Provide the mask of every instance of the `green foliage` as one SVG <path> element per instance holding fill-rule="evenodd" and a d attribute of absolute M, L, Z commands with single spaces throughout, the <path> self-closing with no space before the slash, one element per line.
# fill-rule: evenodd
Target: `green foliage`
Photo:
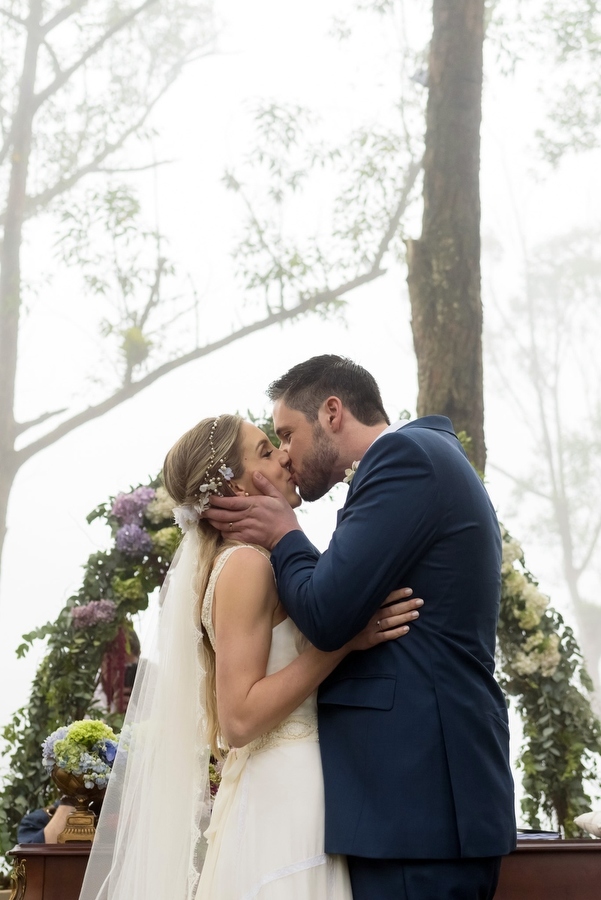
<path fill-rule="evenodd" d="M 56 728 L 86 717 L 105 720 L 113 729 L 121 727 L 121 717 L 99 708 L 93 701 L 102 657 L 121 627 L 131 628 L 131 615 L 147 607 L 149 595 L 161 584 L 179 540 L 179 532 L 172 524 L 170 500 L 158 479 L 150 483 L 155 493 L 140 512 L 139 522 L 150 540 L 151 550 L 137 555 L 118 549 L 117 539 L 123 521 L 113 514 L 114 500 L 100 505 L 87 519 L 105 519 L 116 542 L 110 550 L 90 555 L 80 590 L 66 602 L 56 621 L 25 635 L 17 653 L 22 656 L 35 640 L 47 640 L 47 652 L 35 675 L 28 706 L 17 711 L 1 733 L 10 750 L 9 773 L 0 800 L 0 853 L 4 854 L 15 842 L 17 824 L 26 811 L 52 802 L 56 792 L 41 764 L 41 743 Z M 601 727 L 589 704 L 590 681 L 582 665 L 582 657 L 571 630 L 551 608 L 525 567 L 521 547 L 504 531 L 503 587 L 498 637 L 499 666 L 503 688 L 516 699 L 524 724 L 525 745 L 520 762 L 526 795 L 522 807 L 528 823 L 539 828 L 541 813 L 553 817 L 569 836 L 576 833 L 573 818 L 591 806 L 583 784 L 596 773 L 596 758 L 601 748 Z M 103 599 L 115 603 L 115 617 L 110 621 L 99 620 L 84 627 L 74 627 L 73 610 Z M 264 430 L 277 446 L 271 417 L 265 414 L 256 418 L 249 411 L 248 418 Z"/>
<path fill-rule="evenodd" d="M 159 480 L 155 478 L 149 486 L 157 491 L 155 497 L 141 512 L 139 523 L 150 538 L 152 549 L 144 554 L 130 554 L 120 551 L 116 544 L 109 550 L 91 554 L 85 567 L 82 584 L 77 593 L 70 597 L 54 622 L 46 624 L 26 635 L 17 650 L 19 656 L 23 656 L 36 640 L 47 640 L 47 652 L 36 673 L 27 706 L 17 711 L 1 733 L 9 749 L 9 770 L 0 799 L 0 855 L 4 855 L 16 842 L 16 826 L 28 810 L 48 805 L 56 798 L 56 789 L 41 764 L 41 743 L 56 728 L 87 717 L 101 719 L 116 730 L 122 726 L 122 714 L 108 713 L 94 702 L 102 658 L 121 628 L 131 629 L 131 616 L 147 608 L 149 595 L 162 583 L 179 540 L 179 531 L 173 527 L 170 502 Z M 102 599 L 115 603 L 115 615 L 112 621 L 98 621 L 86 627 L 74 627 L 73 610 Z M 114 504 L 112 500 L 91 512 L 88 522 L 100 517 L 107 522 L 115 539 L 122 523 L 111 511 Z"/>
<path fill-rule="evenodd" d="M 591 681 L 584 667 L 581 653 L 573 633 L 556 611 L 548 607 L 548 599 L 538 591 L 536 580 L 526 568 L 521 548 L 505 530 L 503 536 L 503 573 L 501 607 L 498 634 L 498 648 L 502 687 L 515 699 L 524 725 L 524 745 L 519 763 L 523 771 L 524 797 L 521 808 L 531 827 L 540 828 L 540 814 L 544 813 L 563 829 L 567 837 L 581 834 L 573 821 L 576 816 L 590 809 L 590 799 L 584 787 L 585 780 L 597 777 L 598 754 L 601 750 L 601 726 L 590 705 Z"/>

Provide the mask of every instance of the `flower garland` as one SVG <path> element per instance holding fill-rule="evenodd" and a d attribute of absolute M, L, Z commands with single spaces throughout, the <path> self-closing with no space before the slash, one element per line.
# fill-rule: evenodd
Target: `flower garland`
<path fill-rule="evenodd" d="M 524 797 L 521 810 L 531 828 L 541 828 L 540 817 L 543 813 L 557 827 L 562 828 L 567 837 L 582 834 L 574 822 L 575 817 L 592 807 L 584 786 L 586 780 L 596 778 L 598 755 L 601 751 L 601 726 L 591 707 L 590 700 L 592 684 L 584 666 L 582 655 L 571 628 L 566 626 L 561 615 L 550 607 L 548 598 L 539 591 L 536 581 L 526 567 L 522 548 L 502 526 L 503 552 L 501 609 L 498 631 L 498 677 L 505 691 L 512 697 L 523 722 L 524 743 L 518 763 L 523 773 Z"/>
<path fill-rule="evenodd" d="M 56 795 L 56 789 L 40 762 L 40 748 L 45 738 L 59 728 L 84 718 L 101 719 L 118 731 L 124 715 L 104 710 L 95 699 L 103 657 L 107 657 L 117 672 L 123 669 L 123 657 L 131 651 L 132 615 L 147 608 L 150 594 L 161 585 L 182 536 L 172 517 L 172 502 L 160 479 L 121 494 L 92 512 L 87 521 L 103 518 L 112 530 L 113 546 L 109 550 L 92 554 L 87 562 L 81 587 L 67 602 L 56 620 L 24 636 L 16 654 L 22 657 L 36 640 L 47 639 L 47 652 L 35 675 L 28 704 L 16 712 L 1 734 L 8 747 L 9 765 L 0 796 L 0 857 L 16 843 L 16 828 L 23 815 L 29 810 L 49 805 Z"/>
<path fill-rule="evenodd" d="M 16 826 L 27 810 L 46 805 L 53 799 L 54 788 L 39 762 L 40 745 L 48 734 L 85 716 L 104 719 L 112 728 L 120 729 L 123 717 L 96 706 L 93 697 L 98 684 L 101 659 L 118 639 L 127 644 L 132 615 L 147 608 L 149 595 L 161 584 L 181 538 L 180 528 L 173 524 L 171 499 L 158 479 L 147 485 L 142 485 L 98 507 L 87 519 L 104 518 L 111 529 L 114 543 L 110 550 L 90 555 L 81 587 L 68 601 L 56 620 L 26 635 L 17 652 L 21 657 L 36 640 L 48 638 L 47 653 L 34 678 L 28 706 L 17 711 L 2 735 L 10 750 L 10 771 L 0 795 L 0 854 L 4 855 L 15 843 Z M 583 783 L 595 773 L 596 756 L 601 748 L 601 727 L 590 706 L 589 693 L 592 687 L 573 633 L 553 609 L 526 568 L 519 544 L 503 529 L 502 597 L 498 636 L 498 676 L 504 688 L 514 700 L 524 723 L 524 746 L 519 763 L 523 771 L 523 812 L 531 827 L 540 827 L 540 814 L 548 815 L 569 834 L 579 833 L 572 819 L 591 807 Z"/>

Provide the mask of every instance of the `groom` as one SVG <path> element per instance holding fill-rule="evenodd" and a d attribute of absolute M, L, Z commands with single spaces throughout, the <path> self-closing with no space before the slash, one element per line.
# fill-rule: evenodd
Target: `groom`
<path fill-rule="evenodd" d="M 427 601 L 409 640 L 387 642 L 368 652 L 349 655 L 322 685 L 319 694 L 319 728 L 326 796 L 326 852 L 347 854 L 355 900 L 489 900 L 494 896 L 502 856 L 514 848 L 516 834 L 506 704 L 493 675 L 495 638 L 500 594 L 501 539 L 495 513 L 480 479 L 468 461 L 447 417 L 431 416 L 390 426 L 375 379 L 350 360 L 328 354 L 300 363 L 270 386 L 275 428 L 303 499 L 317 500 L 337 482 L 350 479 L 349 492 L 328 550 L 322 554 L 308 541 L 285 499 L 258 473 L 254 480 L 264 497 L 214 498 L 210 520 L 230 537 L 269 547 L 282 604 L 307 638 L 321 650 L 335 650 L 359 632 L 392 590 L 408 585 Z"/>

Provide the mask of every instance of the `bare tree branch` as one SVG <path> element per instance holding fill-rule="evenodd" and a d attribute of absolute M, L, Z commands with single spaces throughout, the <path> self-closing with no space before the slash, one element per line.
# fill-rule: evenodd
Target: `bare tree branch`
<path fill-rule="evenodd" d="M 74 1 L 61 9 L 44 25 L 42 27 L 44 34 L 47 34 L 82 8 L 87 4 L 88 0 L 74 0 Z"/>
<path fill-rule="evenodd" d="M 30 218 L 40 208 L 45 206 L 58 196 L 69 190 L 84 177 L 102 170 L 101 163 L 121 148 L 130 136 L 138 131 L 144 125 L 155 106 L 176 80 L 187 61 L 183 61 L 174 67 L 163 86 L 154 98 L 149 102 L 142 115 L 116 140 L 108 144 L 88 163 L 82 166 L 69 176 L 64 178 L 40 193 L 27 199 L 25 209 L 25 217 Z M 4 224 L 4 215 L 0 215 L 0 225 Z"/>
<path fill-rule="evenodd" d="M 15 436 L 18 436 L 31 428 L 41 424 L 51 418 L 61 414 L 67 411 L 67 408 L 62 408 L 57 410 L 47 412 L 32 420 L 25 422 L 15 424 Z"/>
<path fill-rule="evenodd" d="M 360 286 L 373 281 L 385 274 L 385 270 L 373 265 L 367 272 L 341 285 L 336 289 L 312 294 L 301 300 L 294 307 L 280 310 L 250 324 L 234 331 L 224 337 L 163 364 L 139 380 L 125 385 L 99 404 L 92 406 L 68 419 L 46 435 L 17 451 L 18 465 L 22 464 L 37 453 L 51 445 L 80 426 L 101 416 L 136 395 L 162 377 L 188 363 L 204 357 L 248 335 L 307 313 L 338 298 Z"/>
<path fill-rule="evenodd" d="M 418 160 L 414 160 L 410 163 L 396 209 L 390 220 L 389 226 L 382 238 L 377 250 L 373 265 L 379 267 L 384 255 L 396 233 L 399 226 L 400 220 L 407 206 L 410 193 L 423 166 L 423 157 Z"/>
<path fill-rule="evenodd" d="M 520 478 L 496 464 L 491 462 L 489 463 L 490 467 L 512 481 L 516 486 L 525 491 L 541 498 L 549 502 L 552 502 L 552 497 L 537 489 L 530 483 Z"/>
<path fill-rule="evenodd" d="M 601 518 L 599 520 L 584 556 L 579 566 L 576 567 L 576 574 L 579 579 L 589 564 L 595 551 L 596 547 L 601 536 Z"/>
<path fill-rule="evenodd" d="M 27 25 L 27 21 L 17 16 L 8 10 L 0 7 L 0 14 L 8 19 L 13 22 L 21 26 L 26 27 Z"/>
<path fill-rule="evenodd" d="M 87 50 L 79 59 L 57 77 L 44 89 L 35 96 L 35 108 L 38 109 L 48 98 L 52 96 L 70 79 L 72 75 L 85 65 L 85 63 L 101 50 L 112 37 L 132 22 L 159 0 L 145 0 L 142 4 L 123 17 L 112 26 L 106 30 L 102 36 L 94 43 Z"/>
<path fill-rule="evenodd" d="M 115 174 L 141 172 L 155 169 L 161 166 L 171 164 L 172 164 L 178 160 L 173 159 L 166 159 L 144 165 L 128 167 L 98 167 L 95 171 L 99 173 L 108 174 Z"/>
<path fill-rule="evenodd" d="M 42 42 L 42 44 L 48 53 L 50 57 L 54 71 L 56 75 L 61 75 L 63 70 L 62 71 L 57 55 L 49 42 L 45 38 Z"/>

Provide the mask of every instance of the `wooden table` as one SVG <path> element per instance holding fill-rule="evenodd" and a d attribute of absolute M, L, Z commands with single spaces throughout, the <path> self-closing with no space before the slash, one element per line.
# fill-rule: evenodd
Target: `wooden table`
<path fill-rule="evenodd" d="M 494 900 L 601 900 L 601 840 L 580 839 L 564 840 L 528 840 L 518 841 L 518 850 L 503 859 L 499 883 Z"/>
<path fill-rule="evenodd" d="M 503 859 L 500 878 L 495 900 L 601 900 L 601 840 L 519 840 L 517 850 Z M 17 879 L 11 900 L 78 900 L 91 846 L 87 844 L 48 845 L 43 844 L 16 845 L 10 853 L 15 863 Z"/>
<path fill-rule="evenodd" d="M 92 844 L 67 843 L 69 844 L 25 844 L 14 847 L 8 855 L 13 858 L 15 878 L 11 900 L 78 900 Z"/>

